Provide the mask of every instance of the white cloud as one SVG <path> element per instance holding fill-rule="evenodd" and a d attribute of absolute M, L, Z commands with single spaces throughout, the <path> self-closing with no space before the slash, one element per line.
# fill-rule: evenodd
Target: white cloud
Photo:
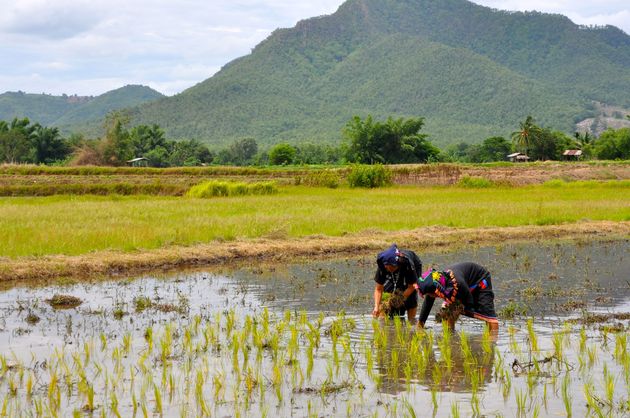
<path fill-rule="evenodd" d="M 99 20 L 102 14 L 102 10 L 98 3 L 87 0 L 76 0 L 70 1 L 58 0 L 54 1 L 42 0 L 17 0 L 3 5 L 3 11 L 0 17 L 0 31 L 21 34 L 37 38 L 60 39 L 68 38 L 91 29 Z"/>
<path fill-rule="evenodd" d="M 229 61 L 246 54 L 278 27 L 291 27 L 300 20 L 334 12 L 344 0 L 177 0 L 11 0 L 0 15 L 0 90 L 96 95 L 127 84 L 145 84 L 167 94 L 177 93 L 208 78 Z M 475 0 L 480 4 L 503 9 L 541 11 L 566 14 L 578 24 L 615 24 L 630 32 L 630 7 L 627 0 L 582 1 L 578 0 Z"/>

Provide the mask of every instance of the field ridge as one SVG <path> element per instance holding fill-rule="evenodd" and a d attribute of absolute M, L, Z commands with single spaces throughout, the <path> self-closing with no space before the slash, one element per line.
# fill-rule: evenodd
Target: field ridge
<path fill-rule="evenodd" d="M 173 246 L 152 250 L 143 250 L 131 252 L 115 251 L 98 251 L 76 256 L 65 256 L 59 255 L 39 257 L 0 258 L 0 282 L 6 287 L 24 284 L 40 284 L 60 279 L 74 279 L 119 277 L 170 271 L 187 268 L 232 268 L 260 262 L 283 262 L 305 258 L 312 259 L 327 259 L 351 255 L 355 256 L 371 254 L 395 242 L 402 246 L 409 247 L 420 252 L 444 251 L 469 246 L 488 246 L 519 242 L 567 241 L 580 242 L 599 240 L 630 240 L 630 222 L 586 221 L 556 225 L 504 227 L 457 228 L 438 226 L 425 227 L 406 231 L 388 232 L 372 230 L 335 237 L 331 236 L 315 235 L 298 238 L 263 238 L 209 243 L 189 246 Z"/>

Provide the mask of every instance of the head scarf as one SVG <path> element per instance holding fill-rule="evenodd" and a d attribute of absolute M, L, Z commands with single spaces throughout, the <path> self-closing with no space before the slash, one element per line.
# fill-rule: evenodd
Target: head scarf
<path fill-rule="evenodd" d="M 454 302 L 458 289 L 458 284 L 452 271 L 448 270 L 442 272 L 432 269 L 423 273 L 418 282 L 418 289 L 422 296 L 427 295 L 433 295 L 441 298 L 448 302 Z"/>
<path fill-rule="evenodd" d="M 390 265 L 397 266 L 400 259 L 401 254 L 398 249 L 396 243 L 389 247 L 389 248 L 378 254 L 377 259 L 377 263 L 384 265 Z"/>

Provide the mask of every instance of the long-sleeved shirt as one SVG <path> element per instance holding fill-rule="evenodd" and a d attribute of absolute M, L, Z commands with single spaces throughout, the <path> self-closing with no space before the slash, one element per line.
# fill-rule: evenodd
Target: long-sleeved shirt
<path fill-rule="evenodd" d="M 469 262 L 463 262 L 449 266 L 446 270 L 452 272 L 457 284 L 457 291 L 455 298 L 463 304 L 464 308 L 464 314 L 468 316 L 473 316 L 475 311 L 474 301 L 472 291 L 478 287 L 484 280 L 490 278 L 490 273 L 483 267 L 475 263 Z M 435 294 L 425 294 L 423 304 L 420 312 L 419 319 L 419 323 L 425 323 L 430 313 L 437 295 Z"/>

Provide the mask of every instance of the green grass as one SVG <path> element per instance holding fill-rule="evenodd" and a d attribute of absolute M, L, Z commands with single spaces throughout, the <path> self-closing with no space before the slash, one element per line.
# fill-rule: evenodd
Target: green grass
<path fill-rule="evenodd" d="M 380 189 L 318 188 L 299 186 L 280 187 L 277 195 L 248 196 L 208 199 L 148 196 L 65 196 L 0 198 L 0 256 L 16 257 L 55 254 L 76 255 L 98 250 L 113 249 L 128 251 L 136 249 L 152 249 L 175 244 L 189 245 L 217 240 L 229 240 L 258 237 L 284 238 L 321 234 L 335 236 L 372 229 L 395 231 L 435 225 L 463 227 L 542 225 L 591 220 L 630 221 L 630 201 L 627 181 L 616 183 L 571 183 L 570 187 L 547 187 L 543 185 L 513 188 L 499 187 L 476 189 L 453 187 L 392 187 Z"/>

